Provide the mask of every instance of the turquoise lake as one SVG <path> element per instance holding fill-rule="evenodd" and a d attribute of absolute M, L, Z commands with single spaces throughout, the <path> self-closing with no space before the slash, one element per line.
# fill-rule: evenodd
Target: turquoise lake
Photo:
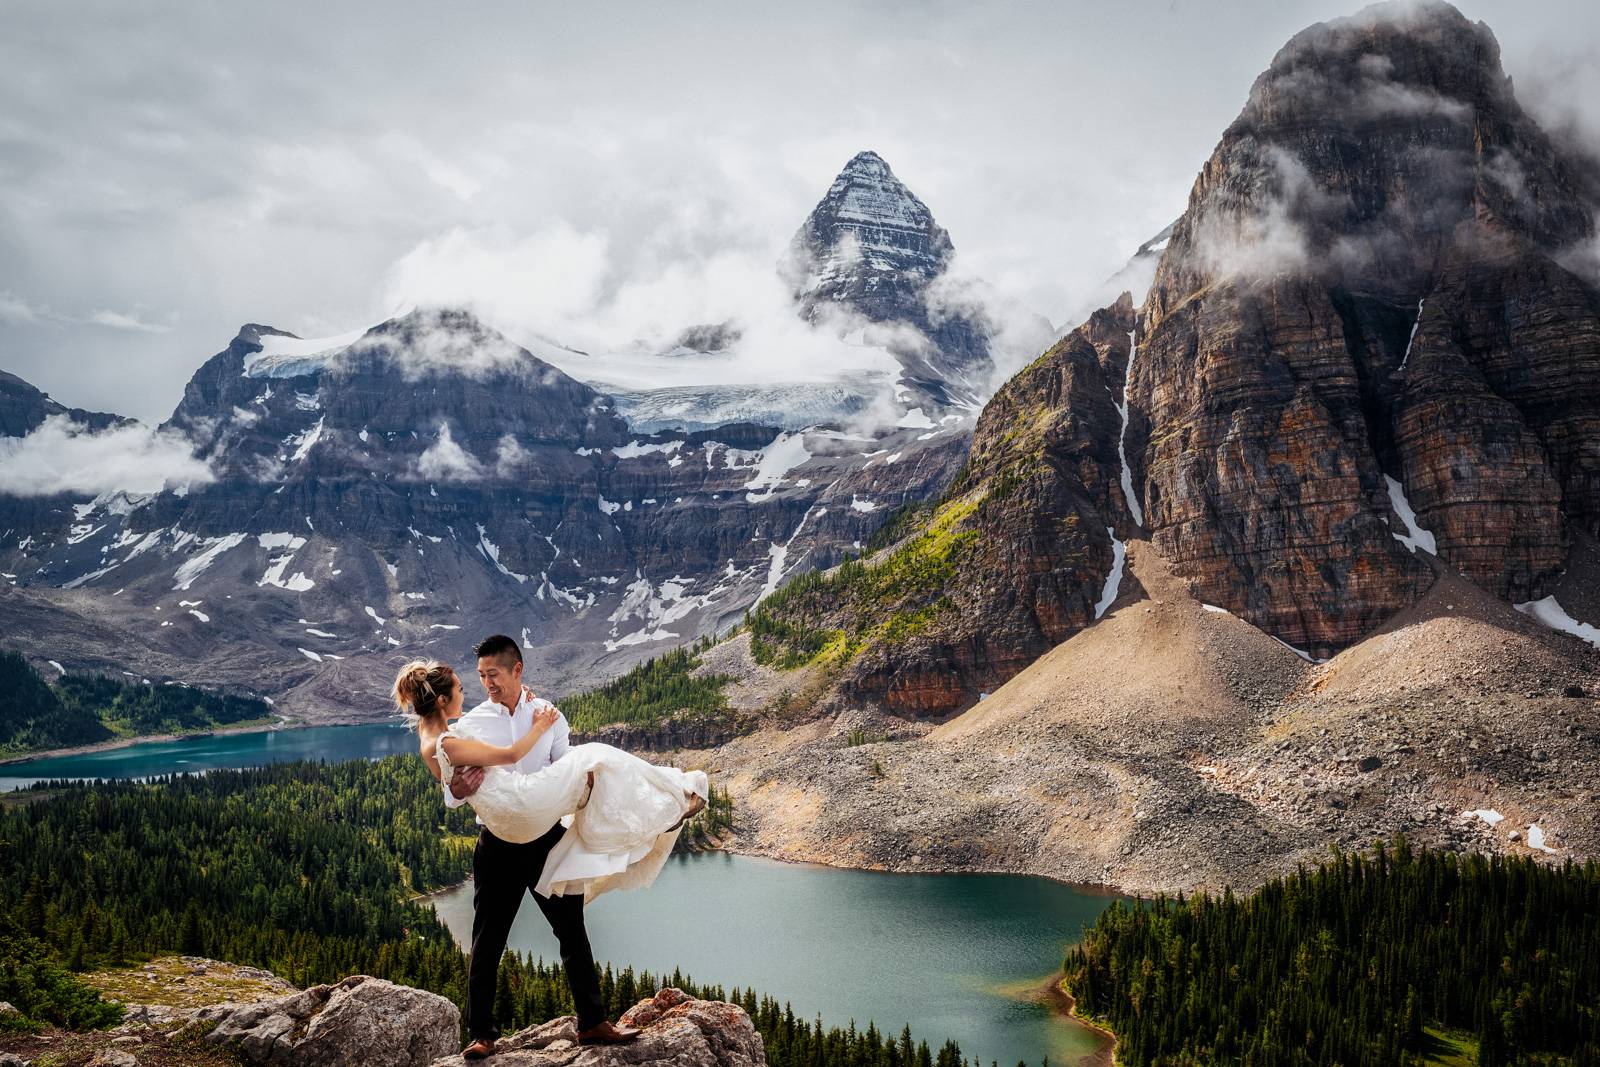
<path fill-rule="evenodd" d="M 0 792 L 23 787 L 42 781 L 58 779 L 141 778 L 164 774 L 257 766 L 306 759 L 334 762 L 416 751 L 416 737 L 402 726 L 385 724 L 310 727 L 194 736 L 169 741 L 143 742 L 119 748 L 37 759 L 0 766 Z"/>
<path fill-rule="evenodd" d="M 679 969 L 699 982 L 745 987 L 790 1002 L 798 1015 L 830 1025 L 872 1022 L 894 1036 L 906 1024 L 935 1051 L 947 1039 L 957 1040 L 965 1056 L 1010 1067 L 1020 1060 L 1037 1067 L 1047 1054 L 1052 1064 L 1074 1066 L 1103 1052 L 1100 1037 L 1059 1017 L 1040 994 L 1066 949 L 1115 897 L 1027 876 L 892 874 L 785 863 L 718 852 L 673 858 L 651 890 L 606 895 L 590 906 L 588 927 L 597 959 L 661 973 Z M 195 737 L 0 766 L 0 791 L 59 778 L 132 778 L 306 759 L 337 761 L 415 751 L 413 734 L 392 724 L 301 728 Z M 529 898 L 512 932 L 511 947 L 556 960 L 555 941 Z M 434 895 L 435 908 L 460 941 L 467 939 L 471 920 L 471 884 Z"/>

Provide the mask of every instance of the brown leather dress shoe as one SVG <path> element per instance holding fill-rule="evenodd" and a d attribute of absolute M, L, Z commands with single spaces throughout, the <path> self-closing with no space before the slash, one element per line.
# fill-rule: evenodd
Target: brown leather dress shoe
<path fill-rule="evenodd" d="M 490 1039 L 476 1039 L 463 1050 L 462 1056 L 464 1060 L 471 1061 L 483 1060 L 495 1054 L 495 1041 Z"/>
<path fill-rule="evenodd" d="M 578 1041 L 580 1045 L 612 1045 L 628 1043 L 638 1038 L 641 1031 L 635 1028 L 618 1026 L 607 1020 L 596 1026 L 578 1033 Z"/>

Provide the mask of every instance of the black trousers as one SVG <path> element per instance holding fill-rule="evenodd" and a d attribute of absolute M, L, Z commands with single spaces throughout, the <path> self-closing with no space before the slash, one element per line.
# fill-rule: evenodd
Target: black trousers
<path fill-rule="evenodd" d="M 498 971 L 512 925 L 524 897 L 538 881 L 548 853 L 566 830 L 558 824 L 542 837 L 524 844 L 508 843 L 481 827 L 473 858 L 474 908 L 466 1006 L 469 1034 L 474 1038 L 495 1039 L 500 1033 L 493 1014 Z M 582 895 L 558 895 L 547 898 L 532 894 L 558 941 L 561 959 L 576 1008 L 578 1029 L 585 1030 L 605 1020 L 597 972 L 584 924 Z"/>

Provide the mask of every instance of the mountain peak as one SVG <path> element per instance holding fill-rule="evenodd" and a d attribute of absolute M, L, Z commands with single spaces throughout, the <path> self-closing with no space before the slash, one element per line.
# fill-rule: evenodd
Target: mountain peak
<path fill-rule="evenodd" d="M 852 158 L 838 174 L 824 199 L 812 214 L 812 220 L 821 221 L 832 230 L 836 239 L 851 233 L 867 247 L 885 245 L 887 240 L 861 231 L 882 228 L 942 236 L 944 245 L 948 247 L 948 239 L 935 223 L 931 211 L 893 172 L 885 160 L 875 152 L 863 151 Z"/>
<path fill-rule="evenodd" d="M 903 317 L 920 301 L 921 288 L 945 269 L 953 250 L 947 233 L 935 223 L 931 210 L 897 178 L 880 155 L 863 150 L 845 165 L 795 236 L 783 269 L 808 317 L 818 302 L 844 300 L 874 322 Z"/>
<path fill-rule="evenodd" d="M 36 429 L 47 417 L 64 414 L 71 421 L 97 430 L 134 421 L 118 415 L 66 407 L 31 383 L 9 372 L 0 371 L 0 437 L 22 437 Z"/>
<path fill-rule="evenodd" d="M 839 176 L 855 176 L 894 180 L 892 170 L 884 159 L 874 151 L 865 150 L 856 154 L 845 166 Z"/>
<path fill-rule="evenodd" d="M 1268 103 L 1286 115 L 1332 102 L 1355 107 L 1355 119 L 1404 113 L 1449 112 L 1451 103 L 1480 105 L 1505 103 L 1510 97 L 1510 81 L 1501 69 L 1499 44 L 1487 24 L 1471 22 L 1449 3 L 1425 0 L 1374 4 L 1350 16 L 1315 24 L 1292 37 L 1278 52 L 1253 89 L 1246 114 Z M 1328 101 L 1324 83 L 1332 80 L 1350 99 Z M 1312 85 L 1298 85 L 1306 77 Z"/>
<path fill-rule="evenodd" d="M 955 250 L 947 232 L 936 223 L 930 209 L 895 174 L 879 154 L 864 150 L 849 160 L 794 237 L 779 271 L 794 293 L 800 315 L 810 322 L 837 321 L 842 311 L 847 319 L 907 326 L 927 342 L 895 355 L 908 372 L 902 380 L 917 400 L 938 409 L 953 405 L 976 408 L 994 368 L 983 326 L 961 314 L 940 314 L 936 323 L 930 309 L 930 286 L 948 271 Z"/>

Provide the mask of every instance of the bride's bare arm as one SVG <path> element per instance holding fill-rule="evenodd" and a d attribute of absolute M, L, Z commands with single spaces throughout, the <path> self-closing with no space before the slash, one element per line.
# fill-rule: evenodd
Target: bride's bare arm
<path fill-rule="evenodd" d="M 537 741 L 557 719 L 558 714 L 554 707 L 548 705 L 536 712 L 530 730 L 509 746 L 499 746 L 468 738 L 447 736 L 442 743 L 452 765 L 488 767 L 514 764 L 527 755 Z"/>

